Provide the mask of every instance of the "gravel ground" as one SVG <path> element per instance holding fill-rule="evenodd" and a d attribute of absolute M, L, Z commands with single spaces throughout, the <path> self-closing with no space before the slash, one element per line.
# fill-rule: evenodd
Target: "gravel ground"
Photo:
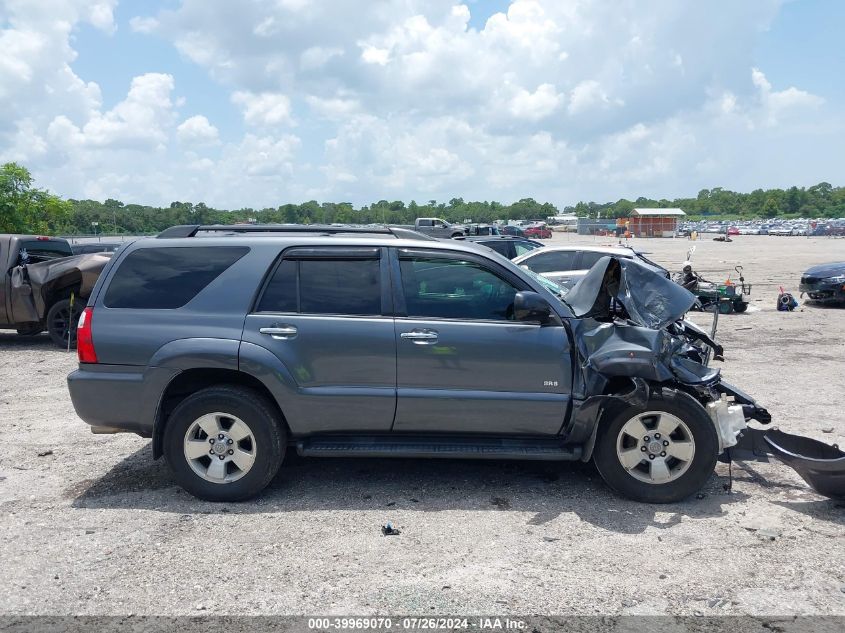
<path fill-rule="evenodd" d="M 73 413 L 64 376 L 75 367 L 75 356 L 53 348 L 46 336 L 28 340 L 6 332 L 0 335 L 0 414 L 7 430 L 0 458 L 0 530 L 4 584 L 3 614 L 471 614 L 845 614 L 845 505 L 814 495 L 791 469 L 776 463 L 734 464 L 732 493 L 727 491 L 728 467 L 721 464 L 699 498 L 668 506 L 641 505 L 613 496 L 590 465 L 395 460 L 306 460 L 290 454 L 269 491 L 251 503 L 214 505 L 196 500 L 175 487 L 163 461 L 152 462 L 148 440 L 128 435 L 94 436 Z M 812 264 L 843 259 L 845 240 L 742 236 L 729 244 L 700 240 L 693 262 L 703 275 L 716 280 L 740 262 L 754 287 L 750 312 L 721 318 L 719 338 L 726 348 L 724 376 L 762 401 L 782 428 L 845 445 L 845 417 L 840 401 L 845 389 L 845 311 L 806 306 L 791 314 L 774 310 L 778 284 L 796 293 L 799 274 Z M 641 240 L 635 244 L 663 265 L 680 268 L 689 240 Z M 399 536 L 382 537 L 380 526 L 389 521 L 401 529 Z M 575 242 L 575 235 L 555 235 L 554 242 Z"/>

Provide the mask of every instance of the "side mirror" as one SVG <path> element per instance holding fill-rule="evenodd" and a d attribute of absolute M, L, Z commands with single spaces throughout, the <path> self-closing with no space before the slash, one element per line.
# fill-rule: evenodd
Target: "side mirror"
<path fill-rule="evenodd" d="M 541 296 L 538 293 L 530 291 L 522 291 L 515 294 L 514 302 L 514 318 L 516 321 L 531 322 L 538 322 L 542 325 L 559 320 L 554 313 L 550 304 Z"/>

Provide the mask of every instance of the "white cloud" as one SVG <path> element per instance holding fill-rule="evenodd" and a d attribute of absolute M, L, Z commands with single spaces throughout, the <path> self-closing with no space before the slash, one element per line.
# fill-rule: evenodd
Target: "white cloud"
<path fill-rule="evenodd" d="M 154 33 L 159 24 L 155 18 L 151 17 L 135 16 L 130 19 L 130 27 L 133 32 L 145 34 Z"/>
<path fill-rule="evenodd" d="M 380 197 L 513 199 L 529 196 L 562 204 L 585 198 L 602 200 L 651 193 L 668 196 L 721 184 L 742 188 L 836 178 L 844 165 L 834 150 L 845 138 L 836 107 L 799 86 L 779 85 L 755 67 L 754 49 L 778 12 L 781 0 L 700 3 L 515 0 L 480 26 L 470 26 L 470 15 L 482 7 L 448 0 L 386 0 L 374 4 L 348 0 L 277 0 L 273 2 L 236 3 L 183 0 L 169 9 L 130 20 L 131 31 L 169 41 L 195 68 L 228 91 L 248 130 L 228 130 L 219 111 L 181 113 L 180 77 L 154 72 L 135 77 L 124 100 L 104 108 L 99 85 L 74 73 L 75 41 L 84 22 L 120 39 L 128 30 L 115 30 L 112 0 L 6 0 L 0 42 L 0 158 L 28 161 L 44 184 L 66 195 L 101 195 L 151 203 L 190 199 L 231 206 L 276 204 L 312 195 L 364 203 Z"/>
<path fill-rule="evenodd" d="M 291 107 L 289 98 L 282 94 L 265 92 L 258 94 L 246 91 L 237 91 L 232 96 L 232 101 L 242 108 L 244 119 L 249 125 L 270 127 L 288 124 L 292 122 L 290 114 Z"/>
<path fill-rule="evenodd" d="M 303 51 L 300 57 L 300 67 L 304 70 L 311 70 L 318 69 L 324 66 L 333 58 L 342 56 L 344 52 L 342 48 L 334 47 L 327 47 L 313 46 Z"/>
<path fill-rule="evenodd" d="M 178 127 L 176 131 L 178 139 L 185 144 L 204 145 L 217 143 L 219 139 L 219 132 L 217 128 L 211 124 L 205 116 L 199 115 L 195 115 L 183 121 Z"/>
<path fill-rule="evenodd" d="M 538 120 L 548 116 L 554 112 L 563 100 L 563 96 L 555 91 L 554 84 L 544 83 L 538 87 L 536 91 L 531 93 L 524 89 L 519 89 L 516 95 L 510 101 L 510 111 L 512 115 L 518 118 L 533 120 Z"/>
<path fill-rule="evenodd" d="M 48 127 L 51 138 L 62 146 L 83 145 L 96 148 L 141 149 L 153 149 L 166 144 L 173 115 L 170 95 L 174 85 L 173 76 L 167 74 L 149 73 L 133 78 L 127 97 L 108 112 L 92 111 L 81 129 L 63 115 L 56 116 Z"/>
<path fill-rule="evenodd" d="M 594 80 L 584 80 L 576 85 L 571 92 L 568 108 L 569 115 L 575 115 L 593 110 L 595 108 L 603 108 L 610 105 L 611 101 L 599 82 Z M 616 100 L 616 105 L 623 105 L 620 101 Z"/>

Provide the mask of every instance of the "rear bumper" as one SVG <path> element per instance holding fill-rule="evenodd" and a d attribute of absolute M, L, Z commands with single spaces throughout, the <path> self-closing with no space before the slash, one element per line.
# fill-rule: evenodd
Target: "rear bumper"
<path fill-rule="evenodd" d="M 96 432 L 110 432 L 129 431 L 145 437 L 151 436 L 161 395 L 178 370 L 163 368 L 149 368 L 115 365 L 92 365 L 82 364 L 79 369 L 71 373 L 67 379 L 71 398 L 76 414 Z"/>

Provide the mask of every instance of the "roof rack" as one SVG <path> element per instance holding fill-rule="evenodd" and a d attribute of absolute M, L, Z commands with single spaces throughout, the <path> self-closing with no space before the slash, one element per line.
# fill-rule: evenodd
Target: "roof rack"
<path fill-rule="evenodd" d="M 157 235 L 157 239 L 169 239 L 194 237 L 200 232 L 241 233 L 257 234 L 266 233 L 314 233 L 322 235 L 347 234 L 367 234 L 388 235 L 401 239 L 409 239 L 431 241 L 437 241 L 430 237 L 409 229 L 385 226 L 370 227 L 360 226 L 336 226 L 312 224 L 307 225 L 287 224 L 237 224 L 235 225 L 181 225 L 170 227 Z"/>

